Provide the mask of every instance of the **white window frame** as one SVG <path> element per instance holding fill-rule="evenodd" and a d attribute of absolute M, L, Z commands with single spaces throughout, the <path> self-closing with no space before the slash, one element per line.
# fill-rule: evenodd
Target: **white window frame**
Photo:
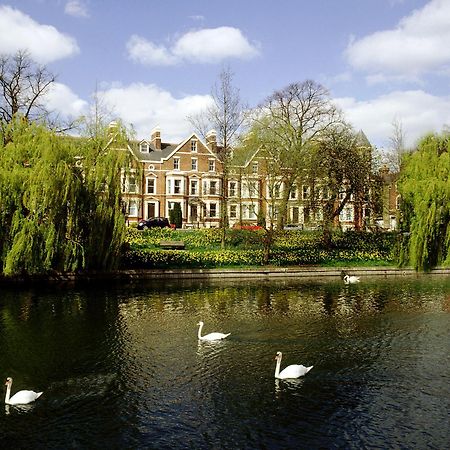
<path fill-rule="evenodd" d="M 229 197 L 237 197 L 237 185 L 238 185 L 237 181 L 229 181 L 229 183 L 228 188 L 229 186 L 228 193 Z"/>
<path fill-rule="evenodd" d="M 194 180 L 190 180 L 190 195 L 197 196 L 199 195 L 199 180 L 195 179 Z M 194 190 L 193 187 L 193 186 L 195 186 Z"/>
<path fill-rule="evenodd" d="M 208 171 L 211 172 L 215 172 L 216 168 L 215 167 L 215 162 L 217 162 L 213 159 L 209 159 L 208 162 Z"/>
<path fill-rule="evenodd" d="M 131 217 L 137 217 L 138 215 L 139 208 L 139 204 L 138 200 L 132 199 L 130 199 L 128 203 L 128 216 Z"/>
<path fill-rule="evenodd" d="M 196 171 L 198 171 L 198 158 L 191 158 L 191 170 Z"/>
<path fill-rule="evenodd" d="M 156 184 L 157 179 L 154 177 L 147 177 L 146 180 L 146 194 L 156 194 L 156 190 L 157 182 Z M 150 184 L 151 180 L 153 183 L 153 190 L 150 190 Z"/>
<path fill-rule="evenodd" d="M 191 139 L 190 143 L 191 147 L 191 152 L 193 153 L 197 153 L 198 149 L 198 141 L 195 139 Z"/>

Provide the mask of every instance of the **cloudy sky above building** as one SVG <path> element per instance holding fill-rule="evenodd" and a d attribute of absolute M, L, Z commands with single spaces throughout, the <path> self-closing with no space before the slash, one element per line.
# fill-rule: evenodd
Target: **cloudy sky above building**
<path fill-rule="evenodd" d="M 26 49 L 34 59 L 57 75 L 57 82 L 47 99 L 49 106 L 61 115 L 75 117 L 86 112 L 95 91 L 101 95 L 105 104 L 121 119 L 135 127 L 138 138 L 148 137 L 155 126 L 161 127 L 163 140 L 175 141 L 183 139 L 193 130 L 185 118 L 204 108 L 211 100 L 210 92 L 221 70 L 228 66 L 234 74 L 234 82 L 248 106 L 256 106 L 274 91 L 294 82 L 312 79 L 324 85 L 356 130 L 362 129 L 374 146 L 386 147 L 395 121 L 401 124 L 409 146 L 427 132 L 440 131 L 450 123 L 450 0 L 282 0 L 229 0 L 225 2 L 206 0 L 132 0 L 128 1 L 84 0 L 0 0 L 0 54 L 11 54 Z"/>

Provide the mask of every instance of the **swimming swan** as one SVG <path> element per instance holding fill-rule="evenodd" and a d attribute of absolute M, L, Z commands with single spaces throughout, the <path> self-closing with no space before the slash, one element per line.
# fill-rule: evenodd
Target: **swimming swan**
<path fill-rule="evenodd" d="M 10 399 L 11 388 L 13 380 L 10 376 L 6 380 L 5 385 L 7 386 L 5 400 L 5 404 L 14 405 L 19 405 L 31 403 L 41 396 L 43 392 L 36 393 L 36 392 L 29 390 L 22 390 L 14 394 Z"/>
<path fill-rule="evenodd" d="M 356 276 L 353 276 L 345 275 L 343 279 L 345 284 L 353 284 L 358 283 L 360 282 L 360 278 Z"/>
<path fill-rule="evenodd" d="M 278 351 L 275 357 L 276 361 L 277 361 L 275 371 L 275 378 L 280 379 L 294 379 L 303 376 L 311 370 L 314 366 L 307 367 L 300 365 L 290 365 L 288 366 L 280 372 L 280 368 L 282 357 L 282 352 Z"/>
<path fill-rule="evenodd" d="M 224 334 L 224 333 L 215 332 L 207 334 L 208 335 L 201 336 L 201 332 L 204 324 L 205 323 L 201 321 L 196 325 L 199 325 L 198 334 L 198 339 L 204 341 L 211 341 L 220 340 L 225 338 L 231 334 L 231 333 Z"/>

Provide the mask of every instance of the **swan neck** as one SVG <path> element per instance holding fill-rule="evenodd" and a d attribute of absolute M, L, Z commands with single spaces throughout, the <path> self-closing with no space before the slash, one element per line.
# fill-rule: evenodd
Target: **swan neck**
<path fill-rule="evenodd" d="M 7 384 L 7 386 L 5 398 L 5 404 L 8 404 L 9 403 L 11 390 L 11 385 L 9 384 Z"/>
<path fill-rule="evenodd" d="M 198 339 L 201 339 L 201 333 L 203 326 L 203 324 L 201 324 L 199 325 L 198 334 Z"/>
<path fill-rule="evenodd" d="M 275 378 L 278 378 L 279 377 L 281 362 L 281 357 L 277 358 L 277 359 L 275 371 Z"/>

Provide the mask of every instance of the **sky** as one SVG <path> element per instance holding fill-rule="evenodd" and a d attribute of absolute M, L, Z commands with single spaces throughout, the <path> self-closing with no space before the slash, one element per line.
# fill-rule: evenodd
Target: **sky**
<path fill-rule="evenodd" d="M 407 146 L 414 146 L 419 138 L 429 132 L 441 132 L 450 122 L 450 0 L 208 0 L 0 0 L 0 54 L 13 54 L 19 50 L 27 50 L 33 59 L 56 75 L 58 79 L 45 99 L 47 107 L 62 117 L 72 118 L 88 113 L 95 92 L 115 117 L 134 127 L 137 138 L 149 138 L 153 128 L 160 127 L 163 142 L 180 142 L 194 131 L 187 118 L 210 105 L 212 89 L 223 69 L 231 69 L 234 87 L 239 89 L 242 101 L 250 107 L 259 105 L 274 92 L 292 83 L 311 79 L 328 88 L 332 100 L 340 107 L 355 130 L 362 130 L 374 146 L 387 149 L 396 123 L 401 125 Z"/>

